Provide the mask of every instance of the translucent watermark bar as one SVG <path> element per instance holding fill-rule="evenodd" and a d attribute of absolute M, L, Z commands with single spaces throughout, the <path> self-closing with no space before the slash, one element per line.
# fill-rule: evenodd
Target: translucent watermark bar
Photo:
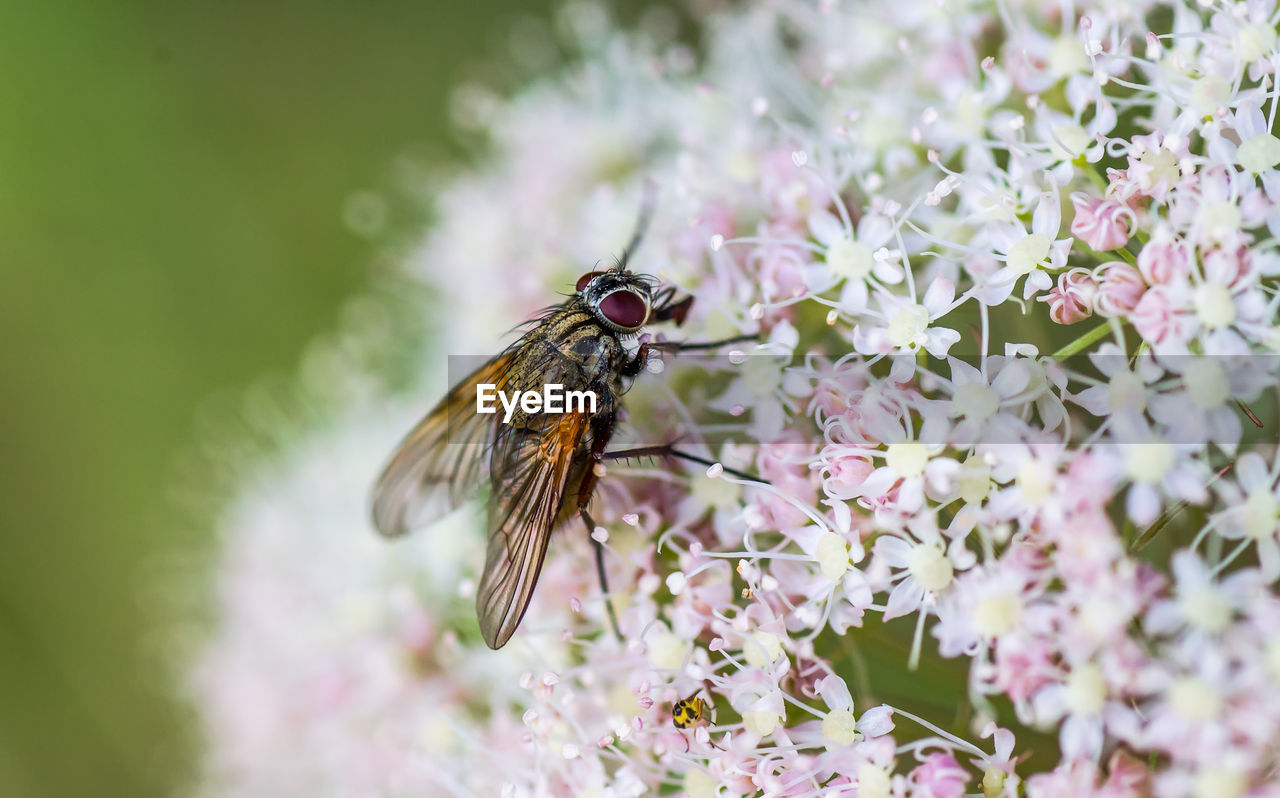
<path fill-rule="evenodd" d="M 899 357 L 867 358 L 849 353 L 793 355 L 750 354 L 727 346 L 728 352 L 656 354 L 637 376 L 613 381 L 563 357 L 540 358 L 540 369 L 495 374 L 485 356 L 449 356 L 449 379 L 469 400 L 450 403 L 450 443 L 475 443 L 484 424 L 513 423 L 530 432 L 545 429 L 555 415 L 578 413 L 616 417 L 615 437 L 635 445 L 651 446 L 691 440 L 709 444 L 789 444 L 852 443 L 865 446 L 911 441 L 954 448 L 1016 443 L 1135 444 L 1154 442 L 1227 446 L 1276 442 L 1280 435 L 1276 390 L 1280 380 L 1280 355 L 1076 356 L 1061 361 L 1016 356 L 955 357 L 942 360 Z M 490 397 L 492 412 L 477 420 L 479 393 L 496 398 L 498 390 L 539 396 L 508 414 L 500 400 Z"/>

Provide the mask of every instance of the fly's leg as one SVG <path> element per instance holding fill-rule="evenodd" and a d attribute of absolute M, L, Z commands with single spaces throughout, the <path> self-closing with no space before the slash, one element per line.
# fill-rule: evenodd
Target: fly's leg
<path fill-rule="evenodd" d="M 643 370 L 650 355 L 654 352 L 666 352 L 677 353 L 689 351 L 711 350 L 735 343 L 741 343 L 758 340 L 757 334 L 745 334 L 715 341 L 691 343 L 674 341 L 648 342 L 642 343 L 631 360 L 623 365 L 622 374 L 627 377 L 635 377 Z"/>
<path fill-rule="evenodd" d="M 710 342 L 700 342 L 696 343 L 678 342 L 674 348 L 675 352 L 709 350 L 736 343 L 741 343 L 758 340 L 758 334 L 753 333 L 751 334 L 745 334 Z"/>
<path fill-rule="evenodd" d="M 607 612 L 613 632 L 619 641 L 623 640 L 619 627 L 607 583 L 607 576 L 604 561 L 604 547 L 602 542 L 596 539 L 594 532 L 597 526 L 586 509 L 592 497 L 598 476 L 597 468 L 605 457 L 605 450 L 612 436 L 615 423 L 615 416 L 613 412 L 608 412 L 592 421 L 592 442 L 588 468 L 579 486 L 577 500 L 578 514 L 586 526 L 588 534 L 593 544 L 597 573 Z"/>
<path fill-rule="evenodd" d="M 667 444 L 647 446 L 609 452 L 604 453 L 601 460 L 610 461 L 649 458 L 663 458 L 670 457 L 680 459 L 710 467 L 720 465 L 724 472 L 741 479 L 757 482 L 766 482 L 758 476 L 724 466 L 713 461 L 675 448 L 674 444 Z"/>
<path fill-rule="evenodd" d="M 694 300 L 693 296 L 687 296 L 680 300 L 675 300 L 676 289 L 669 286 L 660 290 L 653 298 L 653 318 L 655 322 L 674 321 L 677 326 L 682 325 Z"/>
<path fill-rule="evenodd" d="M 607 584 L 607 577 L 604 560 L 604 547 L 602 542 L 595 537 L 594 530 L 598 527 L 585 508 L 579 508 L 579 515 L 586 527 L 593 544 L 598 578 L 605 601 L 605 605 L 610 624 L 615 636 L 619 641 L 623 641 Z"/>
<path fill-rule="evenodd" d="M 730 344 L 756 340 L 756 334 L 746 334 L 730 338 L 711 342 L 694 343 L 676 342 L 646 342 L 640 345 L 632 359 L 622 367 L 623 376 L 633 377 L 643 370 L 650 354 L 654 351 L 671 351 L 675 352 L 713 349 Z M 676 449 L 672 443 L 661 445 L 644 447 L 612 452 L 602 452 L 595 457 L 599 461 L 651 457 L 674 457 L 710 467 L 717 464 L 713 461 Z M 757 476 L 721 465 L 725 472 L 742 479 L 758 482 L 762 480 Z"/>

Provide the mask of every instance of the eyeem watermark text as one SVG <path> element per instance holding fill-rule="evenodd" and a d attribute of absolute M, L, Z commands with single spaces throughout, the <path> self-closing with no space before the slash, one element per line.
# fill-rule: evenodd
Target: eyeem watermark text
<path fill-rule="evenodd" d="M 597 397 L 594 391 L 565 391 L 563 384 L 545 384 L 542 391 L 515 391 L 509 392 L 498 390 L 496 384 L 477 384 L 476 412 L 482 414 L 496 414 L 499 401 L 504 411 L 503 422 L 509 424 L 518 407 L 524 414 L 551 413 L 597 412 Z"/>

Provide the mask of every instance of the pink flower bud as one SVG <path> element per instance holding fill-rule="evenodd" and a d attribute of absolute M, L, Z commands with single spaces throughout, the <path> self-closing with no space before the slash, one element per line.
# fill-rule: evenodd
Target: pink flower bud
<path fill-rule="evenodd" d="M 1101 266 L 1101 277 L 1094 303 L 1095 309 L 1101 316 L 1112 317 L 1126 315 L 1133 311 L 1147 288 L 1138 270 L 1123 262 L 1112 262 Z"/>
<path fill-rule="evenodd" d="M 875 468 L 874 464 L 863 458 L 843 454 L 839 446 L 828 447 L 823 484 L 824 490 L 831 496 L 843 499 L 851 498 L 860 494 L 860 488 L 862 484 Z"/>
<path fill-rule="evenodd" d="M 1184 280 L 1189 276 L 1192 266 L 1192 254 L 1185 242 L 1159 235 L 1144 245 L 1137 258 L 1138 268 L 1148 284 L 1153 285 L 1174 283 Z"/>
<path fill-rule="evenodd" d="M 1109 776 L 1102 787 L 1104 794 L 1119 796 L 1137 796 L 1151 794 L 1151 774 L 1146 766 L 1139 760 L 1122 750 L 1115 750 L 1108 763 Z"/>
<path fill-rule="evenodd" d="M 1051 320 L 1060 324 L 1072 324 L 1092 315 L 1094 299 L 1099 288 L 1088 270 L 1081 268 L 1074 268 L 1060 275 L 1056 286 L 1039 299 L 1049 304 Z"/>
<path fill-rule="evenodd" d="M 1153 344 L 1159 344 L 1165 341 L 1182 337 L 1184 325 L 1163 286 L 1156 286 L 1145 292 L 1131 313 L 1130 318 L 1136 331 L 1147 341 Z"/>
<path fill-rule="evenodd" d="M 1096 251 L 1106 251 L 1124 247 L 1137 225 L 1131 208 L 1116 200 L 1096 198 L 1080 193 L 1074 193 L 1070 198 L 1075 210 L 1075 217 L 1071 226 L 1071 232 Z"/>
<path fill-rule="evenodd" d="M 964 794 L 969 775 L 950 753 L 939 753 L 927 756 L 922 763 L 911 772 L 910 777 L 915 787 L 911 795 L 922 798 L 961 798 Z"/>
<path fill-rule="evenodd" d="M 1053 652 L 1050 646 L 1044 642 L 1011 638 L 1000 642 L 995 652 L 994 671 L 994 684 L 1016 701 L 1028 701 L 1038 691 L 1054 681 L 1055 667 L 1052 660 Z"/>

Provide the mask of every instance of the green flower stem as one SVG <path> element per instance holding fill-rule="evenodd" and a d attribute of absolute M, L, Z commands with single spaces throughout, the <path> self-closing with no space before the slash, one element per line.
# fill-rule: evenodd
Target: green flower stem
<path fill-rule="evenodd" d="M 1137 266 L 1136 256 L 1126 247 L 1121 247 L 1113 251 L 1117 254 L 1130 265 Z"/>
<path fill-rule="evenodd" d="M 1093 344 L 1101 340 L 1113 331 L 1110 322 L 1095 327 L 1050 355 L 1050 359 L 1056 361 L 1062 361 L 1084 350 Z"/>
<path fill-rule="evenodd" d="M 1088 163 L 1082 155 L 1073 160 L 1073 164 L 1079 168 L 1080 170 L 1099 191 L 1105 196 L 1108 186 L 1108 182 L 1103 175 L 1099 174 L 1092 164 Z"/>

